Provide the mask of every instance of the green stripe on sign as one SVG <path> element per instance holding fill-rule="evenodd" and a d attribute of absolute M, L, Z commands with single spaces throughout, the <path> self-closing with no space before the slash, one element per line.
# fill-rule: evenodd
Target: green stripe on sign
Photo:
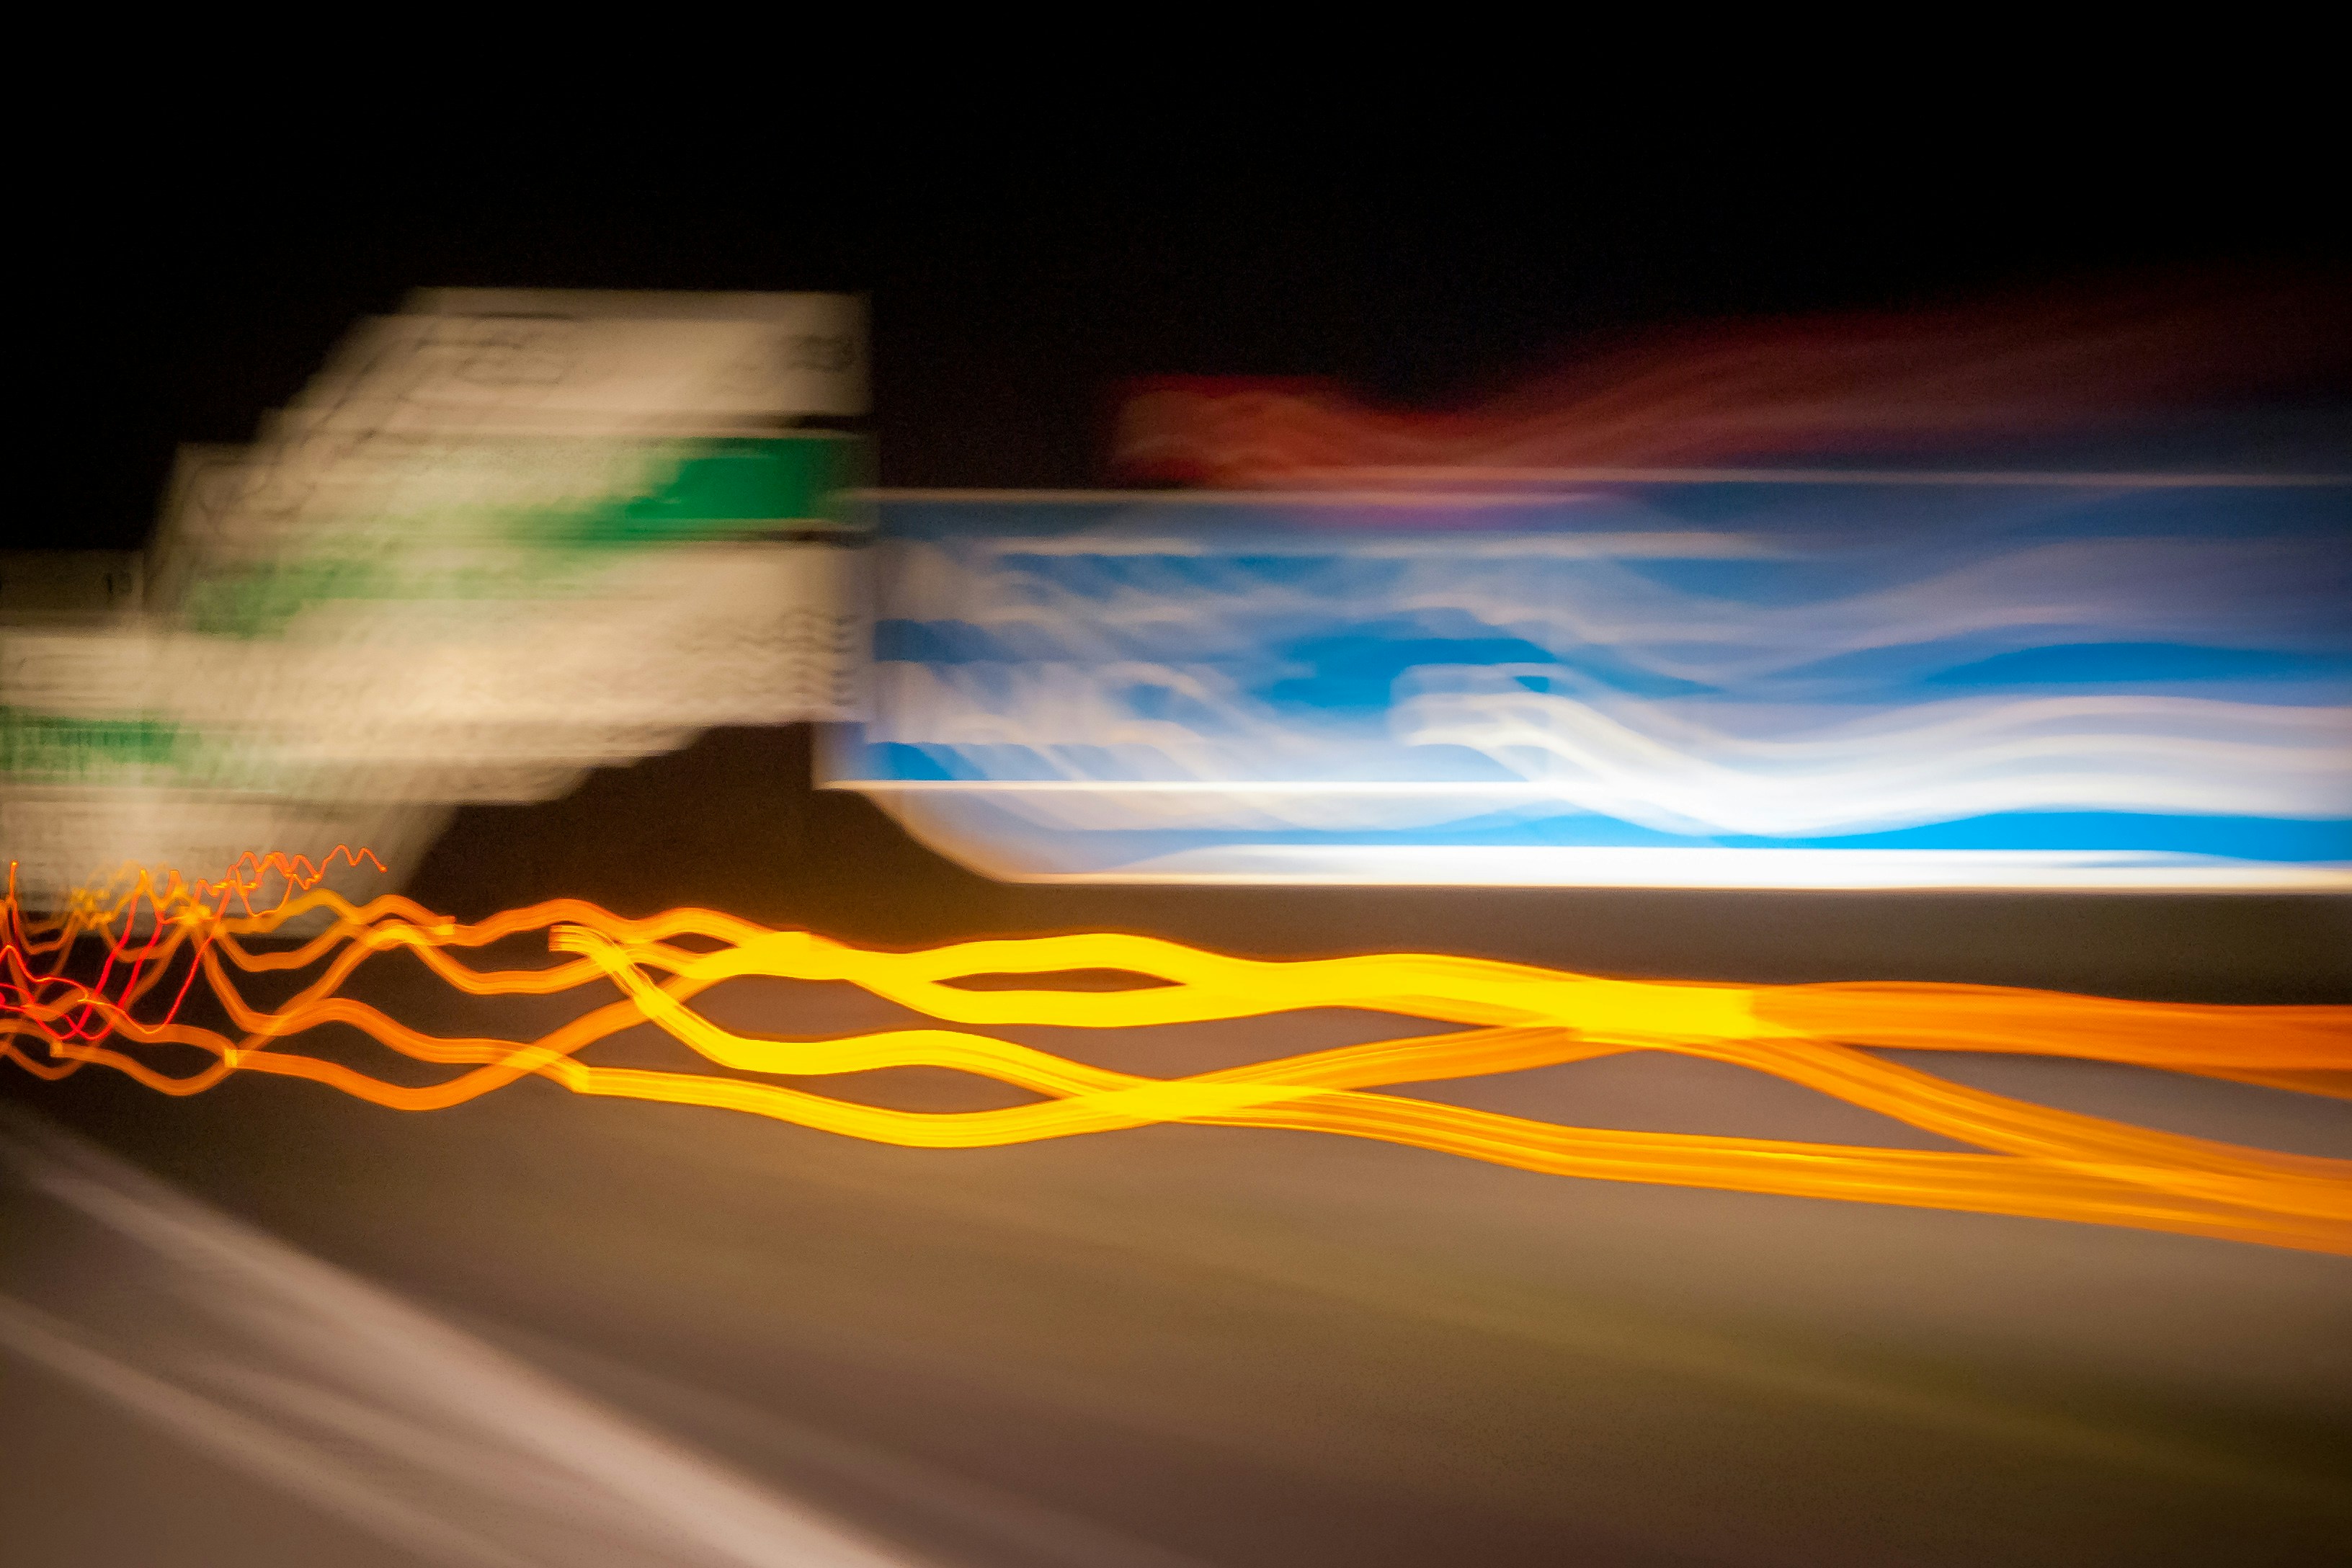
<path fill-rule="evenodd" d="M 187 736 L 177 726 L 159 721 L 65 718 L 0 706 L 0 776 L 19 779 L 74 779 L 138 768 L 173 767 L 187 760 Z"/>
<path fill-rule="evenodd" d="M 275 636 L 310 605 L 336 601 L 456 603 L 509 595 L 559 597 L 587 583 L 618 552 L 706 541 L 755 538 L 786 528 L 853 529 L 856 521 L 845 495 L 871 482 L 870 446 L 861 437 L 813 432 L 793 437 L 604 444 L 602 467 L 614 487 L 604 494 L 583 493 L 563 480 L 579 465 L 558 461 L 566 448 L 509 443 L 430 456 L 426 461 L 491 473 L 487 499 L 354 511 L 326 521 L 291 549 L 268 558 L 220 566 L 185 589 L 181 612 L 195 631 L 241 637 Z"/>
<path fill-rule="evenodd" d="M 717 537 L 744 531 L 737 525 L 840 521 L 837 493 L 864 484 L 864 443 L 846 437 L 814 436 L 775 439 L 732 438 L 682 443 L 665 479 L 655 491 L 631 499 L 598 520 L 612 542 L 654 542 L 664 539 Z"/>

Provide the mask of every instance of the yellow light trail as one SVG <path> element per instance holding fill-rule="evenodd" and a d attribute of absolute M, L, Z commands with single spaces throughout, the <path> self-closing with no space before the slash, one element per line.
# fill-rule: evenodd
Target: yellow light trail
<path fill-rule="evenodd" d="M 2291 1154 L 2139 1127 L 1979 1090 L 1874 1054 L 1874 1047 L 2025 1053 L 2123 1063 L 2352 1099 L 2352 1007 L 2189 1005 L 1960 984 L 1731 985 L 1605 979 L 1488 960 L 1414 952 L 1275 963 L 1223 955 L 1147 936 L 1103 933 L 966 942 L 911 952 L 877 952 L 692 908 L 634 921 L 563 899 L 462 924 L 390 895 L 357 907 L 324 888 L 310 863 L 249 858 L 220 882 L 190 885 L 133 872 L 38 924 L 8 905 L 0 976 L 0 1055 L 46 1079 L 100 1063 L 166 1094 L 192 1095 L 242 1071 L 310 1079 L 394 1110 L 445 1109 L 534 1074 L 580 1093 L 730 1110 L 912 1148 L 977 1148 L 1173 1122 L 1310 1131 L 1391 1142 L 1545 1173 L 1844 1199 L 2120 1225 L 2352 1255 L 2352 1161 Z M 1771 1074 L 1981 1151 L 1948 1152 L 1559 1125 L 1375 1090 L 1572 1062 L 1628 1050 L 1669 1050 Z M 973 1031 L 1020 1025 L 1107 1029 L 1265 1016 L 1328 1006 L 1383 1012 L 1459 1027 L 1165 1079 L 1114 1071 Z M 1012 1108 L 970 1112 L 898 1111 L 747 1078 L 593 1065 L 580 1057 L 594 1042 L 646 1021 L 735 1073 L 805 1078 L 905 1066 L 945 1067 L 1013 1084 L 1041 1098 Z M 468 995 L 546 994 L 610 985 L 619 996 L 532 1041 L 428 1035 L 339 991 L 362 963 L 399 948 Z M 744 975 L 848 983 L 947 1025 L 810 1039 L 754 1037 L 721 1026 L 690 1005 L 707 988 Z M 429 1085 L 399 1085 L 289 1047 L 325 1024 L 346 1024 L 410 1058 L 458 1069 Z M 1129 971 L 1161 984 L 1118 992 L 962 988 L 971 975 L 1045 975 L 1075 970 Z M 562 961 L 539 970 L 474 969 L 457 954 L 541 930 Z M 149 1000 L 194 971 L 238 1034 L 187 1022 Z M 316 973 L 275 1010 L 248 1004 L 231 972 Z M 85 938 L 107 946 L 121 984 L 73 981 L 61 972 Z M 268 952 L 245 945 L 318 910 L 332 924 L 298 947 Z M 212 1059 L 194 1073 L 165 1072 L 152 1047 L 195 1047 Z"/>

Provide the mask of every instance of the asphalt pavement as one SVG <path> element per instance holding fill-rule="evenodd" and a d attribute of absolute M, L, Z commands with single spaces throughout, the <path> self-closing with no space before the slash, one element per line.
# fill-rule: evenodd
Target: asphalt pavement
<path fill-rule="evenodd" d="M 2328 1563 L 2352 1525 L 2352 1260 L 2211 1240 L 2025 1219 L 1546 1177 L 1415 1150 L 1306 1133 L 1176 1125 L 974 1152 L 893 1149 L 722 1111 L 576 1097 L 534 1079 L 446 1111 L 403 1115 L 298 1081 L 247 1076 L 184 1100 L 89 1071 L 58 1085 L 0 1078 L 0 1426 L 14 1461 L 0 1500 L 0 1556 L 25 1563 L 911 1563 L 950 1564 L 2028 1564 Z M 1401 948 L 1481 952 L 1601 973 L 1769 981 L 1901 975 L 2214 1000 L 2352 1000 L 2352 926 L 2342 900 L 1001 889 L 939 862 L 863 802 L 796 787 L 805 737 L 739 731 L 610 775 L 555 805 L 464 813 L 410 888 L 461 917 L 562 891 L 635 913 L 685 901 L 894 945 L 1057 930 L 1134 929 L 1268 956 Z M 1732 1068 L 1639 1053 L 1414 1092 L 1584 1124 L 1948 1147 L 1896 1122 Z M 2352 1155 L 2343 1103 L 2096 1064 L 1953 1056 L 1938 1070 L 2047 1102 L 2305 1152 Z M 1092 1037 L 1039 1029 L 1017 1037 L 1134 1071 L 1175 1072 L 1397 1032 L 1392 1020 L 1338 1011 Z M 359 991 L 428 1027 L 542 1028 L 579 999 L 464 1001 L 404 961 L 371 964 Z M 885 1017 L 887 1008 L 831 987 L 740 981 L 710 998 L 723 1022 L 782 1034 Z M 974 1109 L 1021 1096 L 943 1072 L 910 1069 L 828 1080 L 827 1090 L 912 1109 Z M 601 1060 L 672 1065 L 682 1048 L 645 1028 L 603 1046 Z"/>

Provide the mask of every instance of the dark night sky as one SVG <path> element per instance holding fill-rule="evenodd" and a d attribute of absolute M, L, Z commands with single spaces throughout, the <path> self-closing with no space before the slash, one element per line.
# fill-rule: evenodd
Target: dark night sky
<path fill-rule="evenodd" d="M 2263 143 L 2309 144 L 2294 128 L 2241 126 L 2233 143 L 2202 125 L 2124 122 L 2098 137 L 2004 149 L 1870 122 L 1667 142 L 1595 121 L 1556 121 L 1432 138 L 1244 129 L 1221 141 L 1110 134 L 1082 156 L 1083 129 L 934 142 L 945 154 L 657 150 L 625 154 L 459 144 L 307 166 L 266 142 L 61 187 L 24 300 L 33 405 L 10 543 L 127 548 L 143 538 L 175 442 L 239 440 L 305 380 L 348 323 L 423 284 L 860 289 L 873 297 L 880 460 L 891 485 L 1060 485 L 1100 482 L 1108 399 L 1123 377 L 1157 374 L 1324 375 L 1404 405 L 1461 402 L 1643 327 L 1737 316 L 1928 305 L 2054 283 L 2282 265 L 2342 277 L 2347 256 L 2309 178 Z"/>

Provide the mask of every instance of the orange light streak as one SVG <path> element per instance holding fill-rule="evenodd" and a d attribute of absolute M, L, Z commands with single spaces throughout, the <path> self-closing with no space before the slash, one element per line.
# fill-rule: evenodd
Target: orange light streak
<path fill-rule="evenodd" d="M 1748 986 L 1611 980 L 1483 959 L 1411 953 L 1286 962 L 1238 959 L 1147 936 L 1107 933 L 966 942 L 914 952 L 875 952 L 690 908 L 630 921 L 579 900 L 559 900 L 462 924 L 390 895 L 357 907 L 320 885 L 323 866 L 250 855 L 217 884 L 130 878 L 75 900 L 58 920 L 29 922 L 9 900 L 0 960 L 0 1055 L 46 1079 L 99 1063 L 168 1095 L 195 1094 L 241 1071 L 308 1079 L 394 1110 L 446 1109 L 534 1074 L 579 1093 L 731 1110 L 911 1148 L 981 1148 L 1174 1121 L 1309 1131 L 1397 1142 L 1538 1173 L 2107 1223 L 2352 1255 L 2352 1161 L 2295 1155 L 2139 1127 L 1976 1089 L 1874 1054 L 1874 1047 L 2084 1058 L 2352 1099 L 2352 1006 L 2252 1007 L 2153 1003 L 1965 984 Z M 1771 1074 L 1983 1152 L 1947 1152 L 1565 1126 L 1375 1091 L 1404 1085 L 1559 1065 L 1628 1050 L 1668 1050 Z M 1110 1028 L 1266 1016 L 1326 1006 L 1371 1010 L 1460 1027 L 1165 1079 L 1113 1071 L 973 1031 L 1016 1025 Z M 596 1066 L 580 1058 L 594 1042 L 647 1021 L 733 1072 L 804 1078 L 906 1066 L 944 1067 L 997 1079 L 1041 1097 L 1007 1109 L 949 1113 L 894 1110 L 740 1077 Z M 470 995 L 546 994 L 611 985 L 618 997 L 533 1040 L 432 1036 L 339 992 L 362 963 L 394 948 L 413 952 L 442 982 Z M 704 989 L 743 975 L 849 983 L 948 1025 L 811 1039 L 755 1037 L 724 1028 L 689 1005 Z M 347 1024 L 409 1058 L 459 1069 L 429 1085 L 399 1085 L 288 1047 L 325 1024 Z M 1089 969 L 1132 971 L 1164 983 L 1135 991 L 965 990 L 954 980 Z M 457 953 L 541 930 L 562 962 L 533 970 L 475 969 Z M 248 1004 L 233 974 L 317 972 L 277 1009 Z M 297 948 L 256 952 L 243 943 L 321 910 L 333 924 Z M 197 973 L 237 1032 L 236 1037 L 177 1016 Z M 64 973 L 86 936 L 109 949 L 96 983 Z M 157 1066 L 158 1047 L 195 1047 L 212 1059 L 192 1074 Z M 186 968 L 170 1007 L 138 1016 L 185 952 Z M 152 928 L 130 957 L 142 906 Z"/>

